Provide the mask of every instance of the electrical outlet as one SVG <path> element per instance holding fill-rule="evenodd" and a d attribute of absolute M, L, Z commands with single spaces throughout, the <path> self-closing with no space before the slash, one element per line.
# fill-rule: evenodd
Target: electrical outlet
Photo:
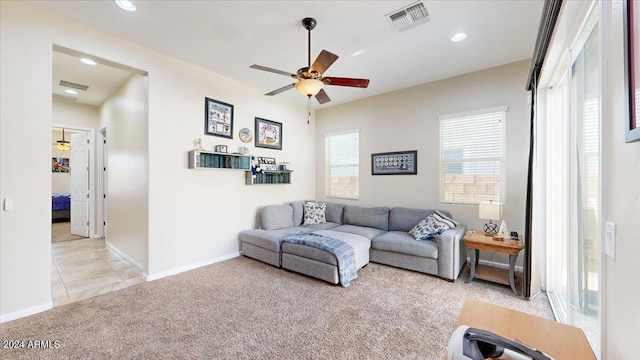
<path fill-rule="evenodd" d="M 616 244 L 616 224 L 612 222 L 607 221 L 605 225 L 605 254 L 611 258 L 611 259 L 615 260 Z"/>

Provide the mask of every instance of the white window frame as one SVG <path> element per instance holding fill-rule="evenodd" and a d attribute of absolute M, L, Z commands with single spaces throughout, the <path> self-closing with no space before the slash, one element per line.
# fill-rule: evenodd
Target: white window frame
<path fill-rule="evenodd" d="M 474 205 L 486 199 L 467 201 L 456 201 L 449 199 L 445 199 L 445 169 L 447 162 L 444 158 L 443 128 L 443 123 L 449 120 L 458 119 L 495 113 L 502 113 L 502 134 L 499 133 L 502 150 L 501 156 L 484 158 L 483 161 L 495 159 L 499 161 L 500 181 L 498 198 L 492 198 L 493 201 L 500 202 L 504 205 L 506 202 L 506 187 L 505 178 L 506 171 L 505 167 L 506 149 L 506 122 L 508 106 L 498 107 L 438 116 L 440 136 L 440 144 L 439 148 L 440 154 L 440 202 L 444 204 Z M 478 162 L 477 158 L 468 162 Z"/>
<path fill-rule="evenodd" d="M 333 168 L 354 167 L 355 165 L 358 169 L 358 185 L 360 181 L 359 174 L 360 176 L 360 130 L 358 129 L 344 131 L 327 133 L 325 135 L 325 196 L 331 198 L 348 199 L 359 200 L 359 185 L 358 188 L 358 193 L 354 196 L 337 195 L 332 193 L 332 181 L 331 176 Z M 353 164 L 344 164 L 331 166 L 331 156 L 330 139 L 335 136 L 341 135 L 345 135 L 347 134 L 357 134 L 358 138 L 358 150 L 357 163 Z"/>

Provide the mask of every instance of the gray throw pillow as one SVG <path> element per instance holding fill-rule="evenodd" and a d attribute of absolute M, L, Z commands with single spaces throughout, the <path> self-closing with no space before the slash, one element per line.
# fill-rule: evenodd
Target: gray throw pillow
<path fill-rule="evenodd" d="M 262 210 L 262 228 L 266 230 L 272 230 L 290 227 L 294 227 L 293 220 L 293 208 L 288 204 L 281 205 L 273 205 L 265 206 Z"/>

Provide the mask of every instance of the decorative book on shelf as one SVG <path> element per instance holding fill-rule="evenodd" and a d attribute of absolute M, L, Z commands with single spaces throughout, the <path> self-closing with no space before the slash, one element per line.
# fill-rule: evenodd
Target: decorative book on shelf
<path fill-rule="evenodd" d="M 291 170 L 283 171 L 274 171 L 262 170 L 261 172 L 257 172 L 254 178 L 251 171 L 246 172 L 246 185 L 269 184 L 291 184 Z"/>
<path fill-rule="evenodd" d="M 249 155 L 223 153 L 197 150 L 189 151 L 188 165 L 189 169 L 222 169 L 247 170 L 251 170 L 251 163 Z"/>

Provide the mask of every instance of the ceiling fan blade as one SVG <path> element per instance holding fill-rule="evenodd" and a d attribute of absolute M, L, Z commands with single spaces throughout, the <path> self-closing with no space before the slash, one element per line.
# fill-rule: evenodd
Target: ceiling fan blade
<path fill-rule="evenodd" d="M 294 84 L 290 84 L 265 94 L 265 95 L 270 96 L 276 95 L 283 92 L 293 88 L 295 87 L 295 82 Z"/>
<path fill-rule="evenodd" d="M 270 72 L 287 76 L 295 78 L 298 76 L 289 72 L 279 70 L 259 65 L 250 65 L 250 68 Z"/>
<path fill-rule="evenodd" d="M 337 77 L 325 77 L 321 80 L 327 85 L 345 86 L 350 87 L 367 88 L 370 80 L 368 79 L 347 78 Z"/>
<path fill-rule="evenodd" d="M 325 50 L 322 50 L 315 61 L 312 65 L 309 70 L 310 73 L 315 71 L 321 74 L 325 72 L 338 58 L 338 56 L 332 53 Z"/>
<path fill-rule="evenodd" d="M 323 88 L 315 96 L 316 100 L 321 104 L 327 103 L 327 102 L 331 101 L 331 100 Z"/>

